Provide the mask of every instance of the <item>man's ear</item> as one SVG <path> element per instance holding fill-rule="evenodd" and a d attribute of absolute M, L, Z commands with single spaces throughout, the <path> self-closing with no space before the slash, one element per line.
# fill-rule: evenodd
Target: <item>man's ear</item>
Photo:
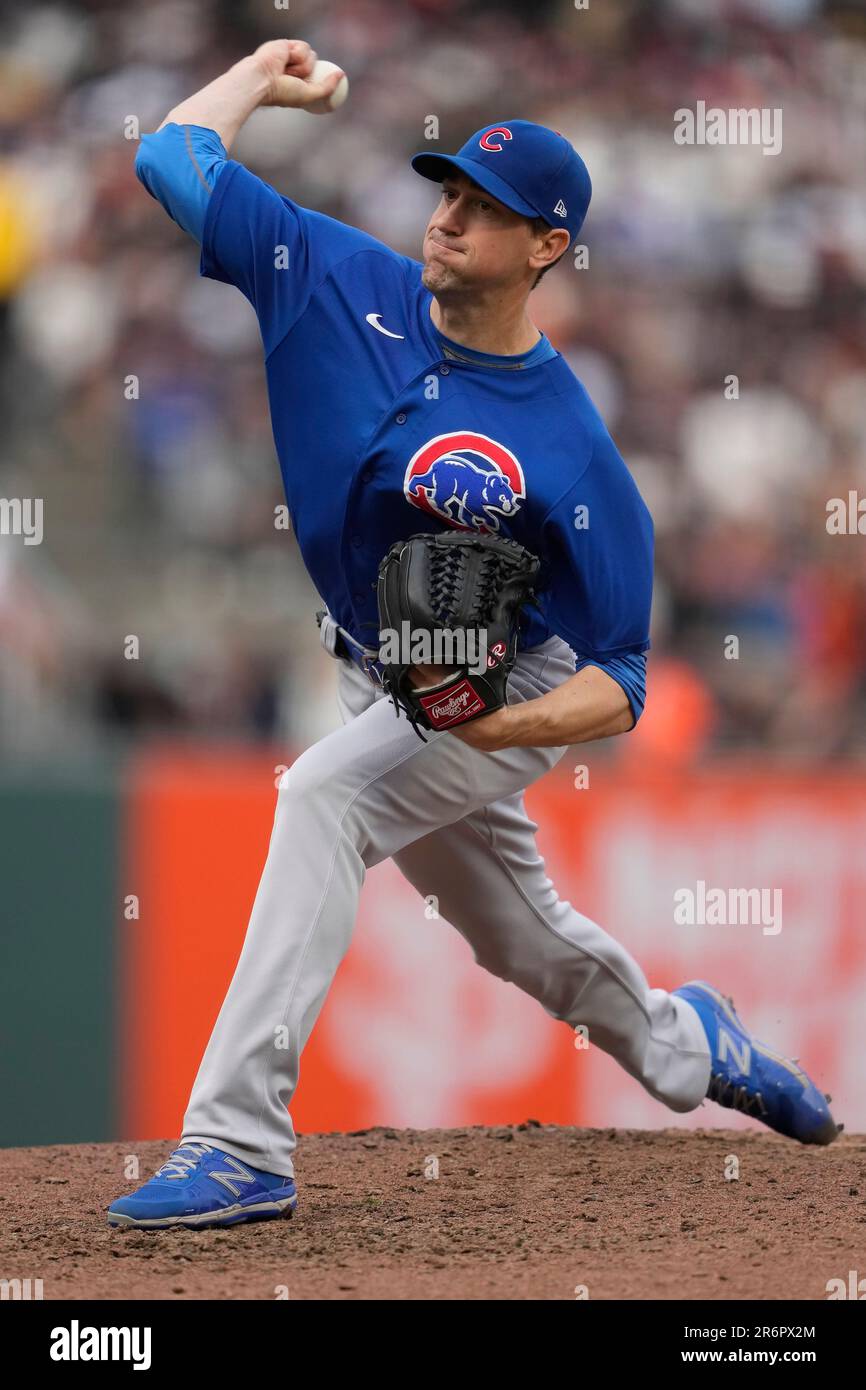
<path fill-rule="evenodd" d="M 530 257 L 530 264 L 536 271 L 542 271 L 557 262 L 568 248 L 570 241 L 569 233 L 563 228 L 551 228 L 546 232 L 538 234 L 536 239 L 542 243 L 540 252 Z"/>

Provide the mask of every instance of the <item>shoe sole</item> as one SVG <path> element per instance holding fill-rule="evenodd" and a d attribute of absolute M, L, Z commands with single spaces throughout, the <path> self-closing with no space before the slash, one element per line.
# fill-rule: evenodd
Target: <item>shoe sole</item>
<path fill-rule="evenodd" d="M 258 1203 L 248 1206 L 238 1205 L 209 1212 L 158 1218 L 135 1218 L 122 1213 L 111 1213 L 108 1217 L 108 1225 L 118 1228 L 163 1229 L 180 1226 L 198 1229 L 209 1227 L 239 1224 L 251 1221 L 291 1217 L 298 1201 L 297 1194 L 274 1202 Z"/>

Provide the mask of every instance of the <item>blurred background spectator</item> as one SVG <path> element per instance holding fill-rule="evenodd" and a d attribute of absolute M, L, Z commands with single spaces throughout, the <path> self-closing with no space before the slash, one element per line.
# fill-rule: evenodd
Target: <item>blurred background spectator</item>
<path fill-rule="evenodd" d="M 827 534 L 827 500 L 866 492 L 866 21 L 861 0 L 603 0 L 579 11 L 570 0 L 338 0 L 327 6 L 294 0 L 289 12 L 263 0 L 157 0 L 130 7 L 85 0 L 6 12 L 0 66 L 0 497 L 44 498 L 44 543 L 0 534 L 0 758 L 105 751 L 151 735 L 307 741 L 329 726 L 332 667 L 318 648 L 315 598 L 290 533 L 273 525 L 281 498 L 254 313 L 234 289 L 197 278 L 198 252 L 133 177 L 137 133 L 155 129 L 170 107 L 268 37 L 302 37 L 349 72 L 350 104 L 332 119 L 268 110 L 254 115 L 231 153 L 296 200 L 359 226 L 415 257 L 436 191 L 407 167 L 436 116 L 440 128 L 431 148 L 455 149 L 481 124 L 519 115 L 566 133 L 588 162 L 596 191 L 585 228 L 588 268 L 561 267 L 534 292 L 529 309 L 593 395 L 653 512 L 658 543 L 648 712 L 629 752 L 673 753 L 681 736 L 689 756 L 760 746 L 785 758 L 866 758 L 866 536 Z M 783 109 L 782 153 L 747 146 L 687 147 L 673 143 L 674 111 L 706 105 Z M 128 638 L 138 638 L 139 659 L 126 660 Z"/>

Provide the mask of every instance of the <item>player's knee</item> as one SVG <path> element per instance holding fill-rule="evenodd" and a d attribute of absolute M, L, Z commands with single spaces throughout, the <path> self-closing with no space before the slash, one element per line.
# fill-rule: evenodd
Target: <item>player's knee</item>
<path fill-rule="evenodd" d="M 275 825 L 286 830 L 293 840 L 299 835 L 317 837 L 322 844 L 329 843 L 338 835 L 359 844 L 366 838 L 365 821 L 360 796 L 334 766 L 318 756 L 316 746 L 301 755 L 279 779 Z"/>
<path fill-rule="evenodd" d="M 298 757 L 290 767 L 283 773 L 277 785 L 278 793 L 278 812 L 293 807 L 306 807 L 310 810 L 321 803 L 326 806 L 334 800 L 334 780 L 328 777 L 316 758 L 309 755 L 315 751 L 311 749 Z"/>
<path fill-rule="evenodd" d="M 363 780 L 354 776 L 351 768 L 335 766 L 334 761 L 320 756 L 320 746 L 315 745 L 297 759 L 279 779 L 275 830 L 284 833 L 295 844 L 300 833 L 306 843 L 319 846 L 332 845 L 338 840 L 353 847 L 368 868 L 382 859 L 373 827 L 375 792 L 372 779 L 365 773 Z"/>

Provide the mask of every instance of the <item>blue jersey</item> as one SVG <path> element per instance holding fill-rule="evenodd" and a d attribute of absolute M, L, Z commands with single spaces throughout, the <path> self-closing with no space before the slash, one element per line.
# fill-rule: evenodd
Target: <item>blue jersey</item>
<path fill-rule="evenodd" d="M 514 358 L 480 354 L 441 337 L 430 317 L 432 294 L 421 284 L 422 265 L 353 227 L 297 204 L 227 157 L 216 134 L 198 127 L 169 126 L 157 135 L 144 137 L 136 166 L 139 176 L 178 221 L 201 240 L 201 274 L 239 287 L 256 311 L 263 341 L 273 432 L 294 532 L 311 578 L 336 621 L 365 646 L 377 646 L 376 578 L 380 559 L 396 539 L 449 528 L 513 538 L 542 559 L 541 589 L 520 643 L 532 648 L 556 633 L 571 645 L 581 665 L 590 662 L 608 670 L 626 689 L 636 719 L 643 705 L 643 653 L 648 649 L 653 563 L 653 524 L 637 487 L 584 387 L 544 336 L 531 351 Z"/>

